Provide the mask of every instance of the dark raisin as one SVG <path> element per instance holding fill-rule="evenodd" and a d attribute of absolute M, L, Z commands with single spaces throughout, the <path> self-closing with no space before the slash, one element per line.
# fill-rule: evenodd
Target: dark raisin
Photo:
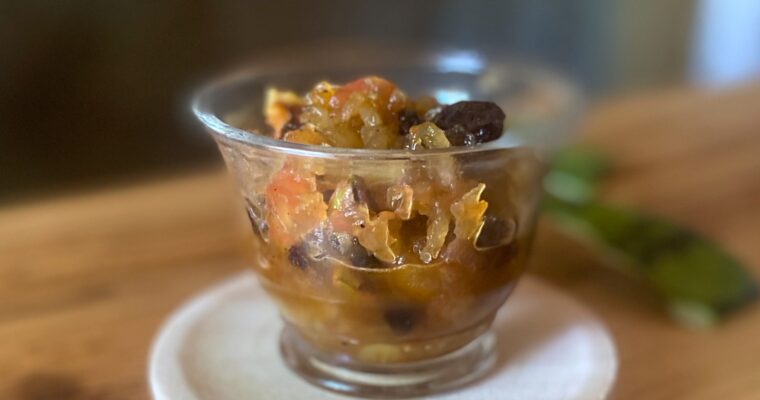
<path fill-rule="evenodd" d="M 486 215 L 484 218 L 484 223 L 474 246 L 479 249 L 488 249 L 509 244 L 513 240 L 517 230 L 517 226 L 514 219 L 506 219 L 491 215 Z"/>
<path fill-rule="evenodd" d="M 422 314 L 418 308 L 406 306 L 397 306 L 386 310 L 383 315 L 386 322 L 395 333 L 400 334 L 405 334 L 410 332 L 418 322 Z"/>
<path fill-rule="evenodd" d="M 288 259 L 290 263 L 294 266 L 299 268 L 303 270 L 307 268 L 309 263 L 307 253 L 306 244 L 302 242 L 291 246 L 288 250 Z"/>
<path fill-rule="evenodd" d="M 352 243 L 348 250 L 347 255 L 352 265 L 361 268 L 371 268 L 380 267 L 381 265 L 380 261 L 366 250 L 359 242 L 357 238 L 353 236 Z"/>
<path fill-rule="evenodd" d="M 505 114 L 501 108 L 493 102 L 481 101 L 462 101 L 443 107 L 433 120 L 435 124 L 446 132 L 447 137 L 452 144 L 457 143 L 461 145 L 472 145 L 498 139 L 503 134 Z"/>
<path fill-rule="evenodd" d="M 401 135 L 405 135 L 409 134 L 410 128 L 413 126 L 420 124 L 422 120 L 414 110 L 404 109 L 399 112 L 399 132 Z"/>
<path fill-rule="evenodd" d="M 456 146 L 462 146 L 467 145 L 472 142 L 471 134 L 465 130 L 465 128 L 460 125 L 456 125 L 444 131 L 451 145 Z"/>

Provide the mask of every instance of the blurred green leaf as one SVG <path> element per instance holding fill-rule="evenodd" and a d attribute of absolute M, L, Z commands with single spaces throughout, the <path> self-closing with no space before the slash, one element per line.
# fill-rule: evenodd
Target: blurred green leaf
<path fill-rule="evenodd" d="M 588 244 L 610 264 L 650 283 L 667 300 L 669 312 L 678 320 L 693 326 L 710 326 L 721 316 L 757 298 L 757 285 L 740 263 L 714 243 L 689 230 L 659 218 L 642 214 L 633 210 L 597 203 L 589 193 L 594 193 L 597 180 L 608 167 L 601 158 L 586 151 L 569 150 L 559 157 L 545 184 L 547 192 L 544 208 L 547 214 L 559 228 Z M 565 179 L 565 182 L 552 182 Z"/>
<path fill-rule="evenodd" d="M 551 170 L 565 173 L 590 182 L 595 181 L 609 171 L 610 167 L 610 161 L 598 152 L 592 149 L 584 147 L 569 147 L 558 153 L 552 160 Z"/>
<path fill-rule="evenodd" d="M 596 186 L 599 180 L 609 169 L 609 161 L 598 153 L 592 150 L 580 147 L 567 148 L 554 157 L 550 170 L 544 178 L 544 188 L 546 192 L 564 201 L 575 203 L 583 203 L 593 200 L 596 196 Z"/>

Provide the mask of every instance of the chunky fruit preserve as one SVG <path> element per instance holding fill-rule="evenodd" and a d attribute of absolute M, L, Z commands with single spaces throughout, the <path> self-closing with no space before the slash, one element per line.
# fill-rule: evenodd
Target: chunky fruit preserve
<path fill-rule="evenodd" d="M 487 330 L 496 311 L 510 293 L 524 266 L 535 199 L 524 194 L 531 193 L 536 173 L 530 152 L 492 153 L 446 152 L 442 148 L 482 146 L 499 139 L 505 129 L 505 113 L 497 104 L 486 101 L 464 101 L 440 105 L 433 97 L 410 98 L 392 83 L 379 77 L 365 77 L 342 85 L 320 82 L 304 95 L 272 88 L 267 90 L 263 113 L 272 139 L 314 146 L 381 150 L 396 149 L 405 155 L 403 161 L 364 154 L 361 159 L 335 159 L 294 155 L 268 159 L 254 153 L 244 157 L 246 165 L 260 163 L 256 178 L 244 177 L 243 187 L 256 186 L 244 192 L 255 238 L 258 271 L 262 283 L 280 305 L 284 319 L 315 349 L 350 360 L 368 363 L 395 363 L 428 359 L 460 348 Z M 231 164 L 239 162 L 229 154 L 225 154 Z"/>

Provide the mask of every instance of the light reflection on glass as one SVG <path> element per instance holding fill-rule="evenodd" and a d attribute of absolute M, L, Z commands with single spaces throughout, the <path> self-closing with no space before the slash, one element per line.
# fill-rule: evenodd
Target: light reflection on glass
<path fill-rule="evenodd" d="M 438 69 L 442 72 L 475 73 L 482 71 L 484 63 L 481 57 L 476 52 L 468 51 L 457 51 L 443 54 L 436 60 Z"/>

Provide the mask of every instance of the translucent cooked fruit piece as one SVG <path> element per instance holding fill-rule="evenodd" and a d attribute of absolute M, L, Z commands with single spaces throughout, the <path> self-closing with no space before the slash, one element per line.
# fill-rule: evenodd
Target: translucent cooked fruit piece
<path fill-rule="evenodd" d="M 349 180 L 343 180 L 337 184 L 329 202 L 328 218 L 331 228 L 335 232 L 353 235 L 355 225 L 363 223 L 364 213 L 359 213 L 357 201 L 355 200 L 352 187 Z M 366 218 L 370 214 L 367 211 Z"/>
<path fill-rule="evenodd" d="M 331 145 L 338 147 L 358 148 L 363 146 L 357 127 L 343 121 L 338 115 L 336 95 L 337 87 L 327 82 L 320 82 L 310 91 L 305 95 L 304 102 L 304 106 L 300 117 L 302 122 L 313 125 L 314 129 L 322 134 Z"/>
<path fill-rule="evenodd" d="M 330 200 L 329 213 L 329 221 L 334 232 L 345 233 L 355 236 L 361 246 L 378 259 L 387 263 L 394 263 L 396 259 L 396 252 L 392 249 L 397 240 L 395 236 L 391 235 L 389 222 L 396 217 L 394 213 L 389 211 L 383 211 L 373 218 L 368 207 L 369 199 L 362 189 L 363 185 L 361 179 L 353 177 L 338 184 Z M 354 254 L 357 258 L 355 265 L 364 267 L 371 266 L 371 260 L 363 260 L 355 249 Z"/>
<path fill-rule="evenodd" d="M 361 224 L 355 230 L 355 234 L 358 239 L 360 244 L 380 260 L 387 263 L 395 263 L 396 259 L 396 255 L 392 247 L 396 239 L 390 232 L 389 221 L 395 218 L 395 214 L 387 211 L 380 212 L 376 218 L 370 218 L 367 210 L 366 218 L 363 218 L 365 222 Z M 360 212 L 366 211 L 366 206 L 360 207 Z"/>
<path fill-rule="evenodd" d="M 411 127 L 409 135 L 406 136 L 406 147 L 411 150 L 446 148 L 451 146 L 446 136 L 445 132 L 433 123 L 428 121 Z"/>
<path fill-rule="evenodd" d="M 388 187 L 387 192 L 387 202 L 391 207 L 396 215 L 403 220 L 407 220 L 411 218 L 413 209 L 413 190 L 408 184 L 398 184 Z"/>
<path fill-rule="evenodd" d="M 358 353 L 357 356 L 361 361 L 375 363 L 394 363 L 403 360 L 404 355 L 400 345 L 381 343 L 377 343 L 364 346 Z"/>
<path fill-rule="evenodd" d="M 344 85 L 337 89 L 335 96 L 335 103 L 336 107 L 341 107 L 346 100 L 354 93 L 363 93 L 379 107 L 375 107 L 380 111 L 384 110 L 393 113 L 397 113 L 403 108 L 406 103 L 406 99 L 403 93 L 398 90 L 394 84 L 387 80 L 376 76 L 370 76 L 357 79 Z"/>
<path fill-rule="evenodd" d="M 305 144 L 316 145 L 330 145 L 326 139 L 321 133 L 317 132 L 310 128 L 303 128 L 299 129 L 291 130 L 284 134 L 283 140 L 289 142 Z"/>
<path fill-rule="evenodd" d="M 367 283 L 364 281 L 366 280 L 362 273 L 340 263 L 336 263 L 336 264 L 332 271 L 331 280 L 333 287 L 338 290 L 338 294 L 349 301 L 360 301 L 363 294 L 366 290 Z"/>
<path fill-rule="evenodd" d="M 280 91 L 270 87 L 266 92 L 265 97 L 264 113 L 267 124 L 271 126 L 274 130 L 273 135 L 274 138 L 280 138 L 282 135 L 283 127 L 291 121 L 297 112 L 304 104 L 302 99 L 296 94 L 289 91 Z"/>
<path fill-rule="evenodd" d="M 403 227 L 417 221 L 422 220 L 426 226 L 423 241 L 413 241 L 413 250 L 423 263 L 430 263 L 437 257 L 444 243 L 449 232 L 451 217 L 449 212 L 451 195 L 449 192 L 452 188 L 447 185 L 442 185 L 440 180 L 439 171 L 424 169 L 409 172 L 405 178 L 406 184 L 410 186 L 412 195 L 412 214 L 418 214 L 420 218 L 414 217 L 402 226 Z M 435 169 L 441 167 L 440 162 L 433 164 Z M 437 161 L 452 160 L 447 156 Z"/>
<path fill-rule="evenodd" d="M 359 133 L 365 148 L 384 149 L 394 147 L 399 140 L 398 125 L 391 97 L 395 89 L 388 81 L 380 80 L 377 84 L 373 81 L 380 78 L 366 78 L 359 81 L 361 85 L 352 85 L 358 88 L 352 90 L 346 100 L 342 102 L 341 115 L 345 121 L 360 121 Z M 345 87 L 353 86 L 350 84 Z"/>
<path fill-rule="evenodd" d="M 369 191 L 363 178 L 357 176 L 353 176 L 348 179 L 338 183 L 330 200 L 330 208 L 347 212 L 351 211 L 355 208 L 357 204 L 365 204 L 370 211 L 377 211 L 377 206 L 373 198 L 369 195 Z"/>
<path fill-rule="evenodd" d="M 316 190 L 315 178 L 313 174 L 293 167 L 286 164 L 282 169 L 273 175 L 265 191 L 266 204 L 269 211 L 267 218 L 269 229 L 269 237 L 272 244 L 278 245 L 288 248 L 299 241 L 303 235 L 309 232 L 328 217 L 326 213 L 327 208 L 321 193 Z"/>
<path fill-rule="evenodd" d="M 425 263 L 429 263 L 436 259 L 445 242 L 449 230 L 450 218 L 449 212 L 437 204 L 426 214 L 428 218 L 427 225 L 427 231 L 424 246 L 420 249 L 419 254 L 420 259 Z"/>
<path fill-rule="evenodd" d="M 469 241 L 473 241 L 483 225 L 484 217 L 488 204 L 486 201 L 479 199 L 485 188 L 485 184 L 479 183 L 478 185 L 463 195 L 461 199 L 452 204 L 451 208 L 451 212 L 455 219 L 455 227 L 454 232 L 457 238 Z"/>
<path fill-rule="evenodd" d="M 437 296 L 442 294 L 443 287 L 441 279 L 441 266 L 438 264 L 425 266 L 413 265 L 406 265 L 388 272 L 387 277 L 389 285 L 395 296 L 400 298 L 407 302 L 412 302 L 422 304 L 429 302 Z"/>
<path fill-rule="evenodd" d="M 392 83 L 377 77 L 365 77 L 348 83 L 342 86 L 335 86 L 322 82 L 306 95 L 306 100 L 301 119 L 314 125 L 317 131 L 321 132 L 331 144 L 340 147 L 359 147 L 381 149 L 397 147 L 400 140 L 398 114 L 406 103 L 406 98 Z"/>

